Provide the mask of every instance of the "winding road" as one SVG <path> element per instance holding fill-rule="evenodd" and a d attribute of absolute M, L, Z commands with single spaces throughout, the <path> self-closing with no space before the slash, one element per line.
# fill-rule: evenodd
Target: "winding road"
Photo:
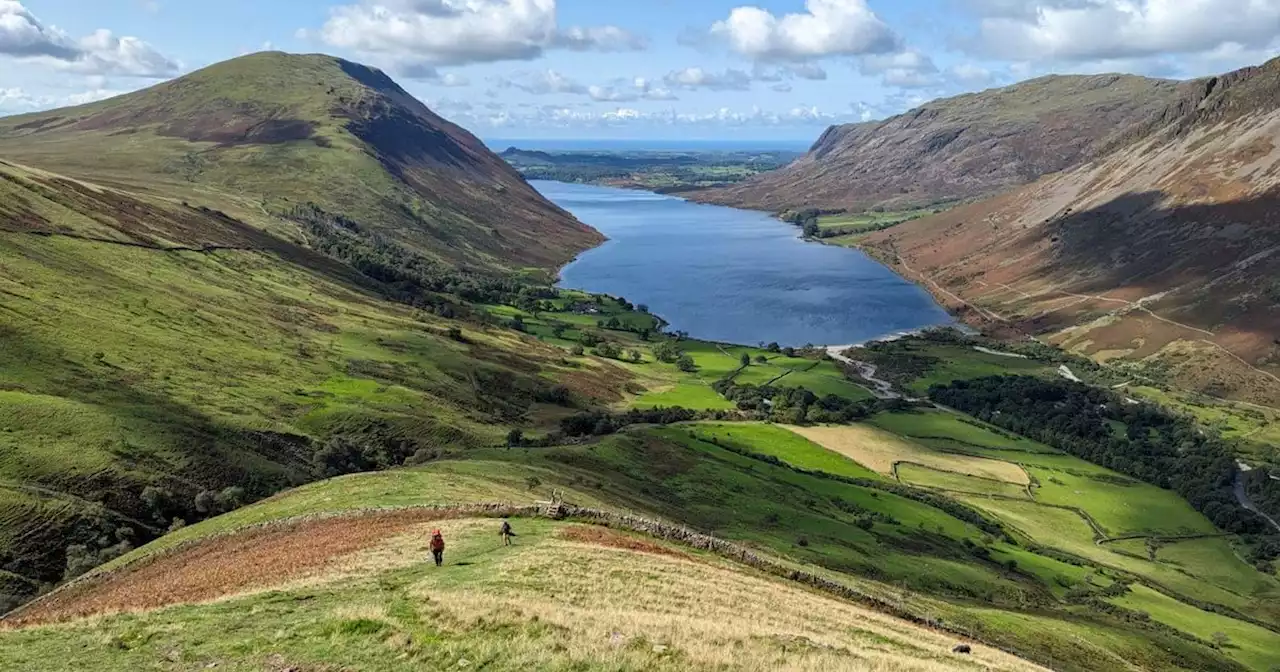
<path fill-rule="evenodd" d="M 1242 507 L 1259 515 L 1265 519 L 1280 532 L 1280 525 L 1277 521 L 1261 511 L 1256 507 L 1248 496 L 1244 484 L 1245 465 L 1241 464 L 1242 468 L 1237 471 L 1234 483 L 1235 496 Z"/>
<path fill-rule="evenodd" d="M 876 377 L 878 369 L 875 365 L 853 359 L 844 354 L 844 353 L 858 346 L 849 345 L 829 346 L 825 350 L 833 359 L 856 369 L 860 376 L 874 387 L 869 390 L 879 399 L 904 399 L 903 395 L 895 391 L 892 383 Z M 914 399 L 906 398 L 910 401 L 917 401 Z"/>

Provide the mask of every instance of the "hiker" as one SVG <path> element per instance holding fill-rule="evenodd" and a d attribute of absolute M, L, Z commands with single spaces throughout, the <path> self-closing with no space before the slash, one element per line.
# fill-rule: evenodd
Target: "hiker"
<path fill-rule="evenodd" d="M 441 531 L 437 529 L 432 534 L 430 542 L 430 549 L 434 558 L 435 564 L 439 568 L 443 563 L 443 554 L 445 549 L 445 545 Z"/>
<path fill-rule="evenodd" d="M 500 534 L 502 537 L 505 546 L 510 546 L 512 543 L 512 537 L 516 536 L 509 522 L 504 520 L 501 527 Z"/>

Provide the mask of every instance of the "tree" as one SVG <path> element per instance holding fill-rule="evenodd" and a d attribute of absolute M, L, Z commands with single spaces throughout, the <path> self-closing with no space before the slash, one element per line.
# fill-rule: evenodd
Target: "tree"
<path fill-rule="evenodd" d="M 509 447 L 520 447 L 523 443 L 523 431 L 517 427 L 508 432 L 506 439 L 506 445 Z"/>
<path fill-rule="evenodd" d="M 632 362 L 638 364 L 643 361 L 643 355 L 639 350 L 633 349 L 629 351 L 629 356 Z"/>
<path fill-rule="evenodd" d="M 459 342 L 465 342 L 465 338 L 461 329 L 457 327 L 449 327 L 447 333 L 448 337 L 452 340 Z"/>
<path fill-rule="evenodd" d="M 239 507 L 243 505 L 246 497 L 246 492 L 243 487 L 231 486 L 221 491 L 218 496 L 218 503 L 223 510 L 231 510 Z"/>
<path fill-rule="evenodd" d="M 781 352 L 781 346 L 776 342 L 772 342 L 767 345 L 765 349 L 769 352 L 773 353 L 777 353 Z"/>
<path fill-rule="evenodd" d="M 526 331 L 526 326 L 522 315 L 517 314 L 510 320 L 509 325 L 514 330 L 522 332 Z"/>
<path fill-rule="evenodd" d="M 166 511 L 169 507 L 172 500 L 172 495 L 166 490 L 152 486 L 146 486 L 141 493 L 141 499 L 151 513 L 159 520 L 164 520 Z"/>
<path fill-rule="evenodd" d="M 679 369 L 684 372 L 689 373 L 695 372 L 697 368 L 696 364 L 692 357 L 687 354 L 681 354 L 676 361 L 676 364 Z"/>
<path fill-rule="evenodd" d="M 583 356 L 585 352 L 584 346 L 580 344 L 576 344 L 571 347 L 570 351 L 573 356 Z"/>
<path fill-rule="evenodd" d="M 763 365 L 768 363 L 768 358 L 764 355 L 759 355 L 754 359 L 757 364 Z"/>
<path fill-rule="evenodd" d="M 648 304 L 639 304 L 636 308 L 638 312 L 645 313 L 650 313 Z"/>
<path fill-rule="evenodd" d="M 1231 641 L 1229 637 L 1226 633 L 1220 631 L 1212 634 L 1211 638 L 1215 646 L 1219 648 L 1224 648 L 1230 645 Z"/>
<path fill-rule="evenodd" d="M 751 359 L 749 353 L 743 352 L 740 357 L 740 363 L 742 368 L 749 367 L 751 363 Z"/>
<path fill-rule="evenodd" d="M 207 514 L 215 512 L 217 500 L 217 493 L 206 490 L 198 493 L 194 499 L 194 507 L 198 513 Z"/>
<path fill-rule="evenodd" d="M 821 233 L 821 229 L 816 219 L 806 221 L 803 228 L 803 233 L 805 237 L 814 238 L 819 237 Z"/>
<path fill-rule="evenodd" d="M 676 362 L 680 357 L 682 352 L 675 341 L 667 340 L 660 343 L 653 347 L 653 352 L 656 358 L 660 361 L 669 363 Z"/>

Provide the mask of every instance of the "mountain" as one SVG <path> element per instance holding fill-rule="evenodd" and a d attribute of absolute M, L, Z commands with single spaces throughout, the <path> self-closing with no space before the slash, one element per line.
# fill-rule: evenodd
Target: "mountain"
<path fill-rule="evenodd" d="M 434 115 L 378 71 L 330 57 L 259 54 L 224 63 L 141 92 L 86 106 L 0 120 L 0 593 L 0 612 L 126 548 L 155 538 L 177 521 L 194 521 L 335 471 L 359 471 L 499 443 L 512 426 L 542 427 L 545 414 L 618 401 L 629 376 L 608 366 L 585 370 L 564 360 L 564 351 L 495 325 L 483 305 L 517 301 L 526 287 L 515 272 L 543 275 L 602 238 L 545 199 L 466 131 Z"/>
<path fill-rule="evenodd" d="M 1273 405 L 1280 403 L 1280 161 L 1280 59 L 1267 64 L 1184 84 L 1178 97 L 1157 114 L 1116 134 L 1112 150 L 1092 161 L 992 199 L 905 224 L 869 237 L 864 243 L 955 306 L 966 301 L 969 318 L 1022 333 L 1039 334 L 1064 347 L 1104 360 L 1132 360 L 1141 374 L 1212 394 Z"/>
<path fill-rule="evenodd" d="M 784 169 L 760 175 L 740 184 L 687 195 L 694 200 L 776 212 L 805 208 L 867 210 L 875 206 L 905 209 L 988 196 L 1089 159 L 1105 146 L 1116 130 L 1161 111 L 1180 94 L 1177 82 L 1122 75 L 1092 76 L 1048 76 L 1002 88 L 935 101 L 887 120 L 836 126 L 827 130 L 806 155 Z"/>
<path fill-rule="evenodd" d="M 89 105 L 0 119 L 0 157 L 81 179 L 213 206 L 265 228 L 276 226 L 271 220 L 308 204 L 407 245 L 430 258 L 477 268 L 556 267 L 604 238 L 540 196 L 517 173 L 467 131 L 439 117 L 378 70 L 329 56 L 258 53 L 218 64 L 145 90 Z"/>

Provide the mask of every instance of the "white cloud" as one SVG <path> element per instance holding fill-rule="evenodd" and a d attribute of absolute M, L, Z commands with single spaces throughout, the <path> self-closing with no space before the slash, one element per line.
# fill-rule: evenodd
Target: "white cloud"
<path fill-rule="evenodd" d="M 995 80 L 995 76 L 989 69 L 970 63 L 962 63 L 948 68 L 947 73 L 951 79 L 961 84 L 971 86 L 983 86 L 992 84 Z"/>
<path fill-rule="evenodd" d="M 712 36 L 725 40 L 733 51 L 753 59 L 765 61 L 801 61 L 830 56 L 882 53 L 894 50 L 899 45 L 899 38 L 868 6 L 866 0 L 805 0 L 806 13 L 789 14 L 779 17 L 759 7 L 747 6 L 734 8 L 725 20 L 716 22 L 711 29 Z"/>
<path fill-rule="evenodd" d="M 673 109 L 653 111 L 621 106 L 602 111 L 570 105 L 537 105 L 487 106 L 483 109 L 461 110 L 452 116 L 455 120 L 477 128 L 507 128 L 518 127 L 544 129 L 550 128 L 655 127 L 687 126 L 702 127 L 820 127 L 832 124 L 861 120 L 861 112 L 852 105 L 847 112 L 833 113 L 814 106 L 802 104 L 788 109 L 776 111 L 753 107 L 749 109 L 719 108 L 706 111 L 678 111 Z"/>
<path fill-rule="evenodd" d="M 181 66 L 136 37 L 116 37 L 110 30 L 100 29 L 80 39 L 74 39 L 57 27 L 45 25 L 17 0 L 0 0 L 0 55 L 37 61 L 61 69 L 86 74 L 115 75 L 160 78 L 172 76 L 179 72 Z"/>
<path fill-rule="evenodd" d="M 638 91 L 641 98 L 649 100 L 662 101 L 669 101 L 678 99 L 676 95 L 670 90 L 664 87 L 656 85 L 649 80 L 643 77 L 637 77 L 632 80 L 632 86 Z"/>
<path fill-rule="evenodd" d="M 719 73 L 709 71 L 699 67 L 690 67 L 670 72 L 664 78 L 664 83 L 671 87 L 691 90 L 700 89 L 706 89 L 718 91 L 733 90 L 749 90 L 753 79 L 752 75 L 740 70 L 728 69 Z"/>
<path fill-rule="evenodd" d="M 977 34 L 964 45 L 969 51 L 990 57 L 1014 60 L 1079 62 L 1094 60 L 1145 58 L 1171 54 L 1192 54 L 1211 51 L 1230 43 L 1254 49 L 1273 44 L 1280 31 L 1280 3 L 1273 0 L 1023 0 L 969 0 L 981 18 Z"/>
<path fill-rule="evenodd" d="M 512 77 L 499 79 L 497 85 L 503 88 L 514 88 L 535 95 L 564 94 L 589 94 L 589 89 L 576 81 L 555 70 L 548 69 L 544 71 L 519 73 Z"/>
<path fill-rule="evenodd" d="M 21 88 L 0 88 L 0 112 L 7 113 L 21 113 L 90 103 L 127 93 L 124 91 L 98 88 L 64 95 L 39 95 L 31 93 Z"/>
<path fill-rule="evenodd" d="M 555 45 L 577 51 L 640 51 L 647 47 L 647 39 L 615 26 L 586 27 L 573 27 L 557 32 Z"/>
<path fill-rule="evenodd" d="M 470 85 L 470 81 L 467 77 L 454 73 L 441 73 L 433 66 L 419 62 L 401 62 L 392 67 L 396 74 L 404 78 L 438 86 L 451 87 L 464 87 Z"/>
<path fill-rule="evenodd" d="M 861 58 L 859 64 L 860 73 L 867 76 L 879 76 L 885 85 L 902 88 L 927 88 L 941 85 L 943 81 L 938 69 L 929 56 L 916 50 L 909 49 L 887 54 L 868 55 Z"/>
<path fill-rule="evenodd" d="M 335 7 L 317 35 L 329 45 L 368 54 L 438 66 L 514 60 L 531 60 L 554 48 L 607 51 L 644 49 L 644 40 L 616 26 L 576 27 L 560 29 L 558 25 L 556 0 L 364 0 L 361 4 Z"/>

